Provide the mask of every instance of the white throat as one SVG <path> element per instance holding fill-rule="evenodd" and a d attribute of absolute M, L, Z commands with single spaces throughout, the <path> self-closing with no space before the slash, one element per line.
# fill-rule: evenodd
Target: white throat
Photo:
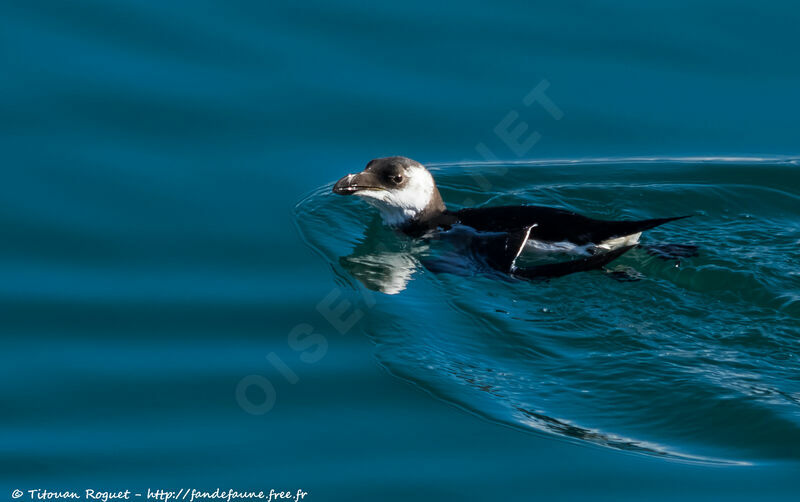
<path fill-rule="evenodd" d="M 429 204 L 433 195 L 435 184 L 432 176 L 426 169 L 418 167 L 407 168 L 408 183 L 400 189 L 372 190 L 366 190 L 355 193 L 379 210 L 384 223 L 391 226 L 399 226 L 414 220 Z"/>

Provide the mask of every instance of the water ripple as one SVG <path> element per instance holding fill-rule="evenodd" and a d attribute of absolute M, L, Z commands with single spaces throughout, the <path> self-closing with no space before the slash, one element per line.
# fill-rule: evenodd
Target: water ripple
<path fill-rule="evenodd" d="M 601 218 L 637 218 L 696 213 L 696 218 L 653 230 L 644 239 L 647 244 L 691 244 L 699 247 L 699 256 L 667 260 L 638 248 L 613 263 L 607 271 L 577 274 L 543 283 L 507 281 L 466 271 L 440 245 L 415 241 L 389 231 L 356 200 L 334 197 L 325 186 L 296 205 L 296 224 L 305 241 L 326 260 L 357 302 L 364 287 L 387 294 L 371 297 L 361 328 L 377 345 L 377 357 L 390 372 L 467 411 L 514 428 L 588 444 L 679 461 L 736 465 L 800 459 L 800 360 L 798 353 L 800 306 L 796 268 L 798 254 L 800 179 L 798 158 L 646 158 L 558 160 L 497 163 L 438 164 L 433 167 L 445 200 L 452 206 L 530 203 L 559 206 Z M 456 266 L 433 266 L 445 256 Z"/>

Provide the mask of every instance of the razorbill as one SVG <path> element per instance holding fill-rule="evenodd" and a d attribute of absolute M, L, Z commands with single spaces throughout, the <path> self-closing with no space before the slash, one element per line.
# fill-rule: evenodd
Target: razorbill
<path fill-rule="evenodd" d="M 554 277 L 602 267 L 637 245 L 642 232 L 668 222 L 688 217 L 682 216 L 632 221 L 610 221 L 594 219 L 563 209 L 530 205 L 469 208 L 453 211 L 447 209 L 432 175 L 422 164 L 400 155 L 371 160 L 362 172 L 345 176 L 334 185 L 333 192 L 340 195 L 356 195 L 379 210 L 384 223 L 412 237 L 425 237 L 438 230 L 449 230 L 457 225 L 471 228 L 480 237 L 473 239 L 473 247 L 489 266 L 499 271 L 523 278 Z M 553 251 L 578 253 L 582 258 L 522 268 L 515 266 L 516 260 L 525 249 L 543 252 Z"/>

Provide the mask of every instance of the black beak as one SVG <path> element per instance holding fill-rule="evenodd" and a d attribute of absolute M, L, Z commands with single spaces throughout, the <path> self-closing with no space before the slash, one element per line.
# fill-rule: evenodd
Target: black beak
<path fill-rule="evenodd" d="M 364 171 L 357 174 L 350 174 L 340 179 L 333 187 L 333 193 L 341 195 L 351 195 L 363 190 L 384 190 L 378 178 L 374 173 Z"/>

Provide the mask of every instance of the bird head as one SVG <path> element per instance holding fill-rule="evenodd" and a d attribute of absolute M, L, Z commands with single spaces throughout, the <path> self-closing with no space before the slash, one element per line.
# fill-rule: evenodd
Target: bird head
<path fill-rule="evenodd" d="M 392 226 L 401 226 L 430 217 L 444 211 L 445 207 L 431 173 L 421 164 L 406 157 L 395 156 L 371 160 L 363 171 L 343 177 L 333 186 L 333 192 L 340 195 L 356 195 L 379 210 L 385 223 Z"/>

